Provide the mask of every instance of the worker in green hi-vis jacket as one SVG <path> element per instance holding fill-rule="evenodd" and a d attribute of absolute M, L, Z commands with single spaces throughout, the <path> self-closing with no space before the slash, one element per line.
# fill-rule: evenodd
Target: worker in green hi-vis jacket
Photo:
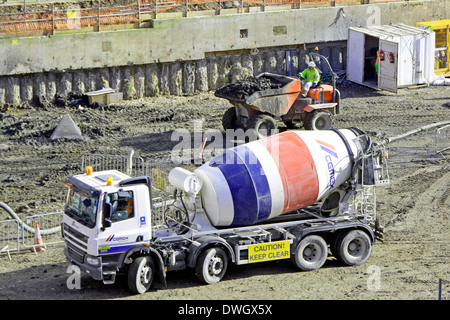
<path fill-rule="evenodd" d="M 308 63 L 308 68 L 307 68 L 298 74 L 298 76 L 302 81 L 302 93 L 303 97 L 306 97 L 310 88 L 314 88 L 318 83 L 320 79 L 320 75 L 318 70 L 316 67 L 315 63 L 312 61 Z"/>

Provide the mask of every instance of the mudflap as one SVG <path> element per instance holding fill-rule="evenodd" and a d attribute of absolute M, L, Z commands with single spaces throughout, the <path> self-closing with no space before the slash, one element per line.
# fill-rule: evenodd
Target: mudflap
<path fill-rule="evenodd" d="M 187 258 L 186 264 L 190 267 L 195 268 L 197 261 L 197 259 L 201 252 L 204 248 L 210 245 L 218 245 L 224 248 L 229 256 L 230 259 L 234 264 L 235 260 L 235 255 L 234 251 L 230 245 L 222 238 L 214 236 L 206 236 L 196 239 L 196 243 L 191 244 L 189 248 L 189 254 Z"/>
<path fill-rule="evenodd" d="M 167 288 L 166 273 L 163 260 L 160 254 L 155 250 L 154 252 L 156 253 L 155 255 L 158 259 L 158 264 L 157 281 L 161 284 L 166 288 Z"/>
<path fill-rule="evenodd" d="M 336 114 L 337 103 L 324 103 L 322 104 L 311 104 L 305 107 L 304 110 L 306 112 L 312 112 L 316 110 L 323 109 L 327 110 L 333 114 L 333 115 Z"/>

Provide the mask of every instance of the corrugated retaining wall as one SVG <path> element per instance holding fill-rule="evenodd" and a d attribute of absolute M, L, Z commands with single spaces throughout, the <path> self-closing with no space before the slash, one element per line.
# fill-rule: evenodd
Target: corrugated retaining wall
<path fill-rule="evenodd" d="M 319 45 L 321 53 L 329 57 L 334 69 L 346 69 L 346 41 L 349 27 L 358 25 L 400 23 L 412 25 L 417 21 L 436 20 L 450 16 L 450 0 L 417 0 L 417 1 L 349 6 L 238 14 L 223 16 L 164 19 L 152 20 L 150 28 L 77 34 L 69 34 L 41 37 L 0 40 L 0 50 L 3 54 L 3 61 L 0 66 L 0 104 L 10 103 L 15 104 L 52 100 L 56 94 L 66 95 L 72 91 L 86 92 L 108 87 L 121 91 L 126 99 L 163 94 L 181 95 L 213 90 L 228 82 L 246 75 L 256 75 L 264 71 L 292 75 L 305 67 L 308 61 L 307 54 L 315 45 Z"/>

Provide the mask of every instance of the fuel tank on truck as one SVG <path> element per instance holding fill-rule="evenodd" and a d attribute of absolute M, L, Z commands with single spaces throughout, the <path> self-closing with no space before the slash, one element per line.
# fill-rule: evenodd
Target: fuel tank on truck
<path fill-rule="evenodd" d="M 314 204 L 333 189 L 350 178 L 353 164 L 353 155 L 357 155 L 359 148 L 355 138 L 362 132 L 354 129 L 341 129 L 343 130 L 288 131 L 226 150 L 222 154 L 215 157 L 194 171 L 202 180 L 201 194 L 203 206 L 213 226 L 236 226 L 251 225 Z"/>

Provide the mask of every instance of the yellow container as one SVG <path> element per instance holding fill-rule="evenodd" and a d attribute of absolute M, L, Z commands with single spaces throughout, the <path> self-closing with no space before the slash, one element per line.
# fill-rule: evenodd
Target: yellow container
<path fill-rule="evenodd" d="M 435 45 L 435 74 L 450 77 L 450 19 L 445 20 L 441 20 L 422 22 L 417 22 L 415 27 L 427 29 L 428 28 L 435 32 L 436 36 Z"/>

